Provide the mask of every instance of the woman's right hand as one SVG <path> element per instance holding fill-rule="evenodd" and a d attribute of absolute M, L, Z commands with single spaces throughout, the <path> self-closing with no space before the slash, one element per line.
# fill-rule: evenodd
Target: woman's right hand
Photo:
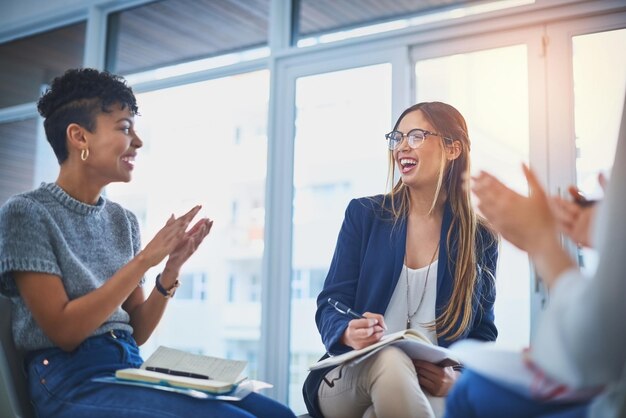
<path fill-rule="evenodd" d="M 173 214 L 167 221 L 165 225 L 145 247 L 141 254 L 150 267 L 157 265 L 176 248 L 185 237 L 185 233 L 189 225 L 201 208 L 201 205 L 197 205 L 185 214 L 176 219 Z"/>
<path fill-rule="evenodd" d="M 384 322 L 384 318 L 382 315 L 368 312 L 363 313 L 364 319 L 354 319 L 350 321 L 341 339 L 341 343 L 356 349 L 361 349 L 377 342 L 382 338 L 384 332 L 387 328 Z"/>

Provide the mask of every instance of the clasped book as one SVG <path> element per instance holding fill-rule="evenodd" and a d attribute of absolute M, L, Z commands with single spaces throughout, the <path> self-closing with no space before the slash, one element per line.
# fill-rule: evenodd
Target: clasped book
<path fill-rule="evenodd" d="M 115 375 L 117 379 L 145 382 L 151 384 L 193 389 L 215 394 L 224 394 L 230 392 L 246 378 L 241 375 L 247 364 L 247 361 L 232 360 L 189 353 L 175 349 L 161 346 L 138 368 L 129 368 L 117 370 Z"/>

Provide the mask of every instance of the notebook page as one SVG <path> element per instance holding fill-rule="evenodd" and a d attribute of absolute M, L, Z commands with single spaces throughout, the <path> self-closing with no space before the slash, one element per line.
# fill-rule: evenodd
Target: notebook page
<path fill-rule="evenodd" d="M 142 364 L 141 368 L 152 367 L 157 367 L 180 371 L 190 372 L 209 376 L 212 379 L 227 382 L 235 382 L 241 374 L 247 365 L 247 361 L 232 360 L 189 353 L 171 348 L 161 346 Z"/>

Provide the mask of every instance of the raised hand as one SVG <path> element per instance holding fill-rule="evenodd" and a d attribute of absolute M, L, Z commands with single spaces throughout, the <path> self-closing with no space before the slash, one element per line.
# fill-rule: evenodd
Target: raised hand
<path fill-rule="evenodd" d="M 591 247 L 592 228 L 597 210 L 597 206 L 594 201 L 587 201 L 576 186 L 569 186 L 568 191 L 574 202 L 558 197 L 552 198 L 551 205 L 554 215 L 556 219 L 558 228 L 572 240 L 580 246 L 584 246 Z M 598 181 L 602 189 L 606 191 L 608 180 L 601 172 L 598 177 Z"/>
<path fill-rule="evenodd" d="M 146 246 L 140 254 L 150 267 L 154 266 L 161 262 L 164 258 L 175 250 L 185 239 L 186 235 L 186 231 L 190 223 L 202 207 L 199 205 L 193 208 L 185 214 L 178 218 L 173 215 L 168 219 L 165 225 Z"/>
<path fill-rule="evenodd" d="M 523 196 L 508 188 L 493 176 L 485 172 L 481 172 L 473 178 L 472 190 L 479 201 L 478 208 L 481 212 L 492 224 L 497 231 L 501 233 L 503 237 L 518 247 L 530 253 L 540 250 L 545 237 L 548 241 L 556 236 L 556 221 L 550 208 L 549 202 L 544 190 L 535 175 L 525 164 L 523 170 L 528 182 L 530 193 L 528 197 Z"/>
<path fill-rule="evenodd" d="M 565 234 L 577 244 L 583 246 L 591 247 L 591 238 L 592 222 L 595 216 L 597 205 L 583 206 L 577 203 L 558 197 L 551 198 L 551 205 L 559 230 Z"/>
<path fill-rule="evenodd" d="M 203 218 L 194 225 L 190 230 L 186 232 L 183 238 L 169 255 L 165 268 L 165 270 L 170 270 L 177 274 L 181 267 L 197 249 L 207 235 L 210 231 L 213 224 L 213 221 L 207 218 Z"/>
<path fill-rule="evenodd" d="M 574 263 L 561 246 L 559 238 L 556 219 L 550 207 L 549 200 L 535 175 L 524 165 L 523 170 L 528 182 L 530 193 L 529 197 L 522 196 L 507 187 L 491 175 L 483 172 L 473 178 L 472 191 L 479 200 L 478 208 L 504 238 L 523 250 L 527 251 L 533 260 L 538 273 L 549 289 L 565 270 L 576 267 Z"/>

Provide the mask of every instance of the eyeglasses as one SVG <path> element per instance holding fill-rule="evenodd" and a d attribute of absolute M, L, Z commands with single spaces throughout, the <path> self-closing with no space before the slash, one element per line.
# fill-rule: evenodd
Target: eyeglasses
<path fill-rule="evenodd" d="M 402 142 L 404 137 L 407 137 L 409 148 L 416 149 L 422 146 L 423 143 L 427 136 L 438 136 L 451 143 L 453 140 L 440 134 L 421 129 L 412 129 L 406 134 L 399 131 L 392 131 L 386 134 L 385 137 L 388 141 L 388 147 L 390 150 L 394 150 L 398 148 Z"/>

